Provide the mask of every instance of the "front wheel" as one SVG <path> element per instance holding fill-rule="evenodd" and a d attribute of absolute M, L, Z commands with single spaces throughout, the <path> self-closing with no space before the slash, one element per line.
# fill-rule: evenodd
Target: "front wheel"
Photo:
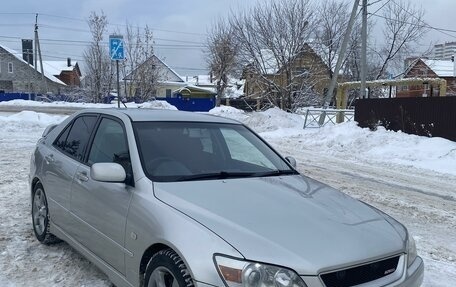
<path fill-rule="evenodd" d="M 43 187 L 41 183 L 37 183 L 33 190 L 32 205 L 32 220 L 34 233 L 36 237 L 41 243 L 46 244 L 54 243 L 59 241 L 59 239 L 49 232 L 49 214 L 48 205 L 45 193 Z"/>
<path fill-rule="evenodd" d="M 145 281 L 145 286 L 150 287 L 192 287 L 194 285 L 189 272 L 182 259 L 171 249 L 165 249 L 167 250 L 162 250 L 156 253 L 150 260 L 146 270 Z"/>

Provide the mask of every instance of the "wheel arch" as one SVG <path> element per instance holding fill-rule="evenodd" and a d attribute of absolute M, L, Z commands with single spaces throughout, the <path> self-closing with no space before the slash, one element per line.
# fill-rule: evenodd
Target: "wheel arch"
<path fill-rule="evenodd" d="M 168 249 L 172 249 L 173 250 L 177 253 L 178 252 L 171 247 L 165 244 L 161 243 L 157 243 L 148 247 L 144 252 L 141 258 L 139 269 L 140 285 L 140 286 L 144 286 L 144 277 L 146 270 L 148 264 L 153 255 L 162 250 Z"/>
<path fill-rule="evenodd" d="M 31 187 L 30 191 L 31 199 L 32 199 L 34 191 L 35 188 L 38 183 L 40 183 L 42 185 L 41 181 L 38 177 L 34 177 L 32 181 L 31 182 L 30 189 Z"/>

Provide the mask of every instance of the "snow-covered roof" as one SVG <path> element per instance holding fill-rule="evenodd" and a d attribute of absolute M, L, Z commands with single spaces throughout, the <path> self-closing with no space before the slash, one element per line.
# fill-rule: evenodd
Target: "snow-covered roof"
<path fill-rule="evenodd" d="M 455 63 L 451 61 L 443 60 L 437 60 L 421 59 L 426 65 L 436 73 L 438 77 L 455 77 Z"/>
<path fill-rule="evenodd" d="M 142 66 L 145 65 L 156 65 L 159 72 L 160 73 L 161 83 L 184 83 L 184 81 L 181 76 L 161 59 L 157 56 L 153 55 L 147 59 L 133 70 L 134 71 L 131 71 L 126 75 L 124 79 L 127 80 L 131 80 L 134 72 Z"/>
<path fill-rule="evenodd" d="M 76 62 L 72 62 L 70 66 L 69 67 L 67 61 L 43 61 L 43 66 L 46 71 L 53 75 L 60 75 L 62 71 L 71 71 L 75 70 Z M 39 64 L 38 62 L 38 67 L 40 67 Z"/>
<path fill-rule="evenodd" d="M 216 93 L 213 89 L 209 88 L 204 88 L 197 86 L 189 84 L 188 84 L 172 92 L 177 93 L 179 93 L 186 89 L 195 90 L 193 91 L 203 92 L 211 94 L 216 94 Z"/>
<path fill-rule="evenodd" d="M 177 81 L 181 80 L 183 81 L 181 77 L 178 73 L 162 60 L 158 57 L 155 55 L 152 56 L 157 60 L 167 69 L 168 69 L 167 75 L 169 79 L 170 74 L 173 76 L 171 77 L 175 79 L 173 80 L 177 82 Z"/>
<path fill-rule="evenodd" d="M 14 56 L 20 61 L 24 63 L 29 65 L 33 70 L 35 68 L 31 65 L 26 62 L 28 61 L 23 60 L 22 55 L 22 53 L 4 46 L 5 45 L 0 45 L 0 47 L 4 49 L 6 51 Z M 49 71 L 45 68 L 47 67 L 45 63 L 44 62 L 43 60 L 44 76 L 53 82 L 63 85 L 67 85 L 65 83 L 60 80 L 56 77 L 54 75 L 49 69 Z M 37 71 L 40 73 L 41 73 L 41 69 L 39 64 L 38 62 L 38 67 Z M 60 74 L 60 73 L 61 72 L 57 73 Z"/>

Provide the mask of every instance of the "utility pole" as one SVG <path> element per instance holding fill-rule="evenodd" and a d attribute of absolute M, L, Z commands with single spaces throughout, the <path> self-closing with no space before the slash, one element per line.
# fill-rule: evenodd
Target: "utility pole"
<path fill-rule="evenodd" d="M 360 0 L 355 0 L 348 25 L 344 37 L 342 44 L 339 49 L 337 62 L 336 65 L 327 94 L 324 100 L 323 106 L 324 110 L 328 108 L 333 95 L 334 90 L 337 83 L 337 80 L 344 58 L 348 43 L 356 16 L 359 3 Z M 327 112 L 323 111 L 319 119 L 319 124 L 321 127 L 324 123 L 326 117 L 326 113 Z"/>
<path fill-rule="evenodd" d="M 35 45 L 36 51 L 35 49 L 35 56 L 37 52 L 38 52 L 39 62 L 40 60 L 41 76 L 43 84 L 45 87 L 46 92 L 48 92 L 48 88 L 47 83 L 45 80 L 43 63 L 39 40 L 38 31 L 38 13 L 36 14 L 35 31 Z M 37 70 L 37 62 L 36 55 L 35 58 L 35 70 Z"/>
<path fill-rule="evenodd" d="M 360 94 L 360 98 L 365 98 L 366 94 L 366 87 L 367 65 L 367 0 L 363 0 L 362 7 L 362 30 L 361 57 L 361 81 Z"/>

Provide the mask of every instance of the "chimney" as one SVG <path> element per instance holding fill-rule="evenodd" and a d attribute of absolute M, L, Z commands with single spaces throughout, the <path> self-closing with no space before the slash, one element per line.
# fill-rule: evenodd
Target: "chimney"
<path fill-rule="evenodd" d="M 22 52 L 23 60 L 30 64 L 31 65 L 33 65 L 33 40 L 29 39 L 22 39 Z"/>
<path fill-rule="evenodd" d="M 71 60 L 72 59 L 68 57 L 67 60 L 67 66 L 70 67 L 72 66 Z"/>

